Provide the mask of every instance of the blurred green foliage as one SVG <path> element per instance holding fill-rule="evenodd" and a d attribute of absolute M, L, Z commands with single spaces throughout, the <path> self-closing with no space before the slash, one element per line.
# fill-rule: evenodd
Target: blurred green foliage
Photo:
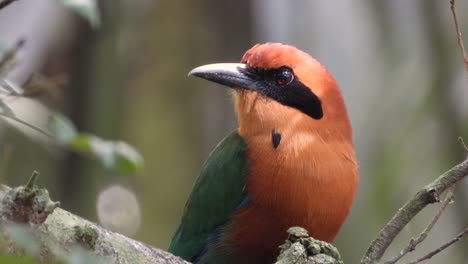
<path fill-rule="evenodd" d="M 34 138 L 38 136 L 34 132 L 44 135 L 53 142 L 50 144 L 55 144 L 79 153 L 92 156 L 101 162 L 107 168 L 120 173 L 135 173 L 143 166 L 143 160 L 141 156 L 133 147 L 122 141 L 114 141 L 104 140 L 94 135 L 81 133 L 78 133 L 70 120 L 57 113 L 45 113 L 49 116 L 45 128 L 41 128 L 18 117 L 5 101 L 10 96 L 22 96 L 16 95 L 3 94 L 3 99 L 0 97 L 0 116 L 4 118 L 10 119 L 14 122 L 6 124 L 11 124 L 21 132 Z M 28 111 L 27 106 L 24 107 L 27 109 L 18 109 L 18 111 Z M 25 127 L 19 126 L 16 123 L 23 125 Z M 30 130 L 34 131 L 32 134 Z"/>

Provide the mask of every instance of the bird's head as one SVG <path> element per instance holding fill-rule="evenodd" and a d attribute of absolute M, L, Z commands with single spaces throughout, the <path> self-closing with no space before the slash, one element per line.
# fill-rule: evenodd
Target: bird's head
<path fill-rule="evenodd" d="M 313 130 L 324 128 L 329 130 L 341 129 L 345 137 L 351 137 L 351 130 L 345 106 L 337 83 L 324 66 L 308 54 L 292 46 L 278 43 L 256 44 L 244 54 L 240 63 L 223 63 L 211 64 L 195 68 L 189 74 L 209 80 L 235 89 L 235 105 L 238 116 L 240 134 L 256 134 L 282 128 Z"/>

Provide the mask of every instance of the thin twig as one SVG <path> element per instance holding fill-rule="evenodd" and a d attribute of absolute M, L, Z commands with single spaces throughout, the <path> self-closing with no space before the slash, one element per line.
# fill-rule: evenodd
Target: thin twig
<path fill-rule="evenodd" d="M 453 21 L 454 23 L 457 36 L 457 40 L 458 44 L 465 66 L 466 71 L 468 72 L 468 56 L 465 49 L 461 31 L 459 27 L 455 4 L 455 0 L 450 0 L 450 8 L 452 13 Z"/>
<path fill-rule="evenodd" d="M 468 148 L 464 141 L 465 140 L 461 137 L 459 137 L 458 140 L 466 152 L 468 152 Z"/>
<path fill-rule="evenodd" d="M 18 0 L 2 0 L 4 1 L 0 1 L 0 9 L 2 9 L 12 3 Z"/>
<path fill-rule="evenodd" d="M 454 238 L 440 246 L 440 247 L 417 259 L 406 264 L 414 264 L 419 263 L 423 261 L 427 260 L 431 258 L 435 255 L 439 253 L 450 246 L 459 241 L 468 233 L 468 227 L 466 228 L 455 236 Z"/>
<path fill-rule="evenodd" d="M 439 219 L 440 217 L 454 197 L 454 186 L 451 186 L 449 189 L 445 199 L 441 204 L 436 214 L 435 215 L 426 227 L 421 233 L 418 237 L 411 239 L 406 247 L 399 252 L 400 253 L 383 264 L 393 264 L 400 260 L 404 256 L 408 253 L 414 251 L 418 245 L 424 241 L 427 237 L 430 232 Z"/>
<path fill-rule="evenodd" d="M 461 180 L 468 175 L 468 158 L 461 163 L 452 168 L 440 176 L 417 193 L 402 207 L 398 211 L 388 223 L 383 228 L 371 243 L 367 251 L 361 260 L 360 264 L 368 264 L 375 263 L 380 260 L 388 247 L 405 226 L 424 208 L 429 204 L 433 203 L 438 201 L 438 196 L 443 192 Z"/>
<path fill-rule="evenodd" d="M 54 137 L 53 135 L 46 131 L 29 123 L 14 116 L 13 116 L 6 114 L 0 112 L 0 117 L 2 117 L 6 119 L 9 119 L 13 121 L 23 125 L 47 137 L 48 138 L 53 139 Z"/>

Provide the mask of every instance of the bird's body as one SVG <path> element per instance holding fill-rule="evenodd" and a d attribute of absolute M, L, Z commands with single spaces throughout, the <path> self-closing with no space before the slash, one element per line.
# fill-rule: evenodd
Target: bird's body
<path fill-rule="evenodd" d="M 279 252 L 278 247 L 286 238 L 286 230 L 293 225 L 306 228 L 313 237 L 325 241 L 333 241 L 351 208 L 358 181 L 358 168 L 353 148 L 351 128 L 341 94 L 335 81 L 322 65 L 307 54 L 291 46 L 269 43 L 255 46 L 245 54 L 240 64 L 226 68 L 214 65 L 196 68 L 191 74 L 236 88 L 235 96 L 235 108 L 238 118 L 239 128 L 218 146 L 207 161 L 187 203 L 182 222 L 171 243 L 170 252 L 197 263 L 272 263 Z"/>

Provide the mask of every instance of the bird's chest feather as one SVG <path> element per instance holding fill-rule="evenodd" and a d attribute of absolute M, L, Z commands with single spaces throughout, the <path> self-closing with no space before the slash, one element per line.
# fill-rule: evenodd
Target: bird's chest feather
<path fill-rule="evenodd" d="M 232 219 L 230 228 L 231 232 L 229 236 L 231 241 L 241 241 L 238 246 L 248 251 L 254 246 L 257 256 L 263 247 L 265 255 L 276 255 L 277 248 L 286 238 L 286 229 L 292 226 L 301 226 L 307 229 L 312 236 L 318 239 L 329 241 L 333 240 L 347 215 L 351 206 L 357 185 L 357 166 L 353 149 L 351 144 L 344 141 L 326 142 L 320 137 L 309 134 L 296 133 L 291 135 L 283 134 L 279 131 L 273 131 L 282 135 L 278 143 L 278 136 L 272 133 L 272 137 L 252 137 L 248 143 L 248 171 L 249 175 L 247 185 L 250 201 L 249 205 L 239 211 Z M 269 241 L 267 244 L 261 241 Z"/>

